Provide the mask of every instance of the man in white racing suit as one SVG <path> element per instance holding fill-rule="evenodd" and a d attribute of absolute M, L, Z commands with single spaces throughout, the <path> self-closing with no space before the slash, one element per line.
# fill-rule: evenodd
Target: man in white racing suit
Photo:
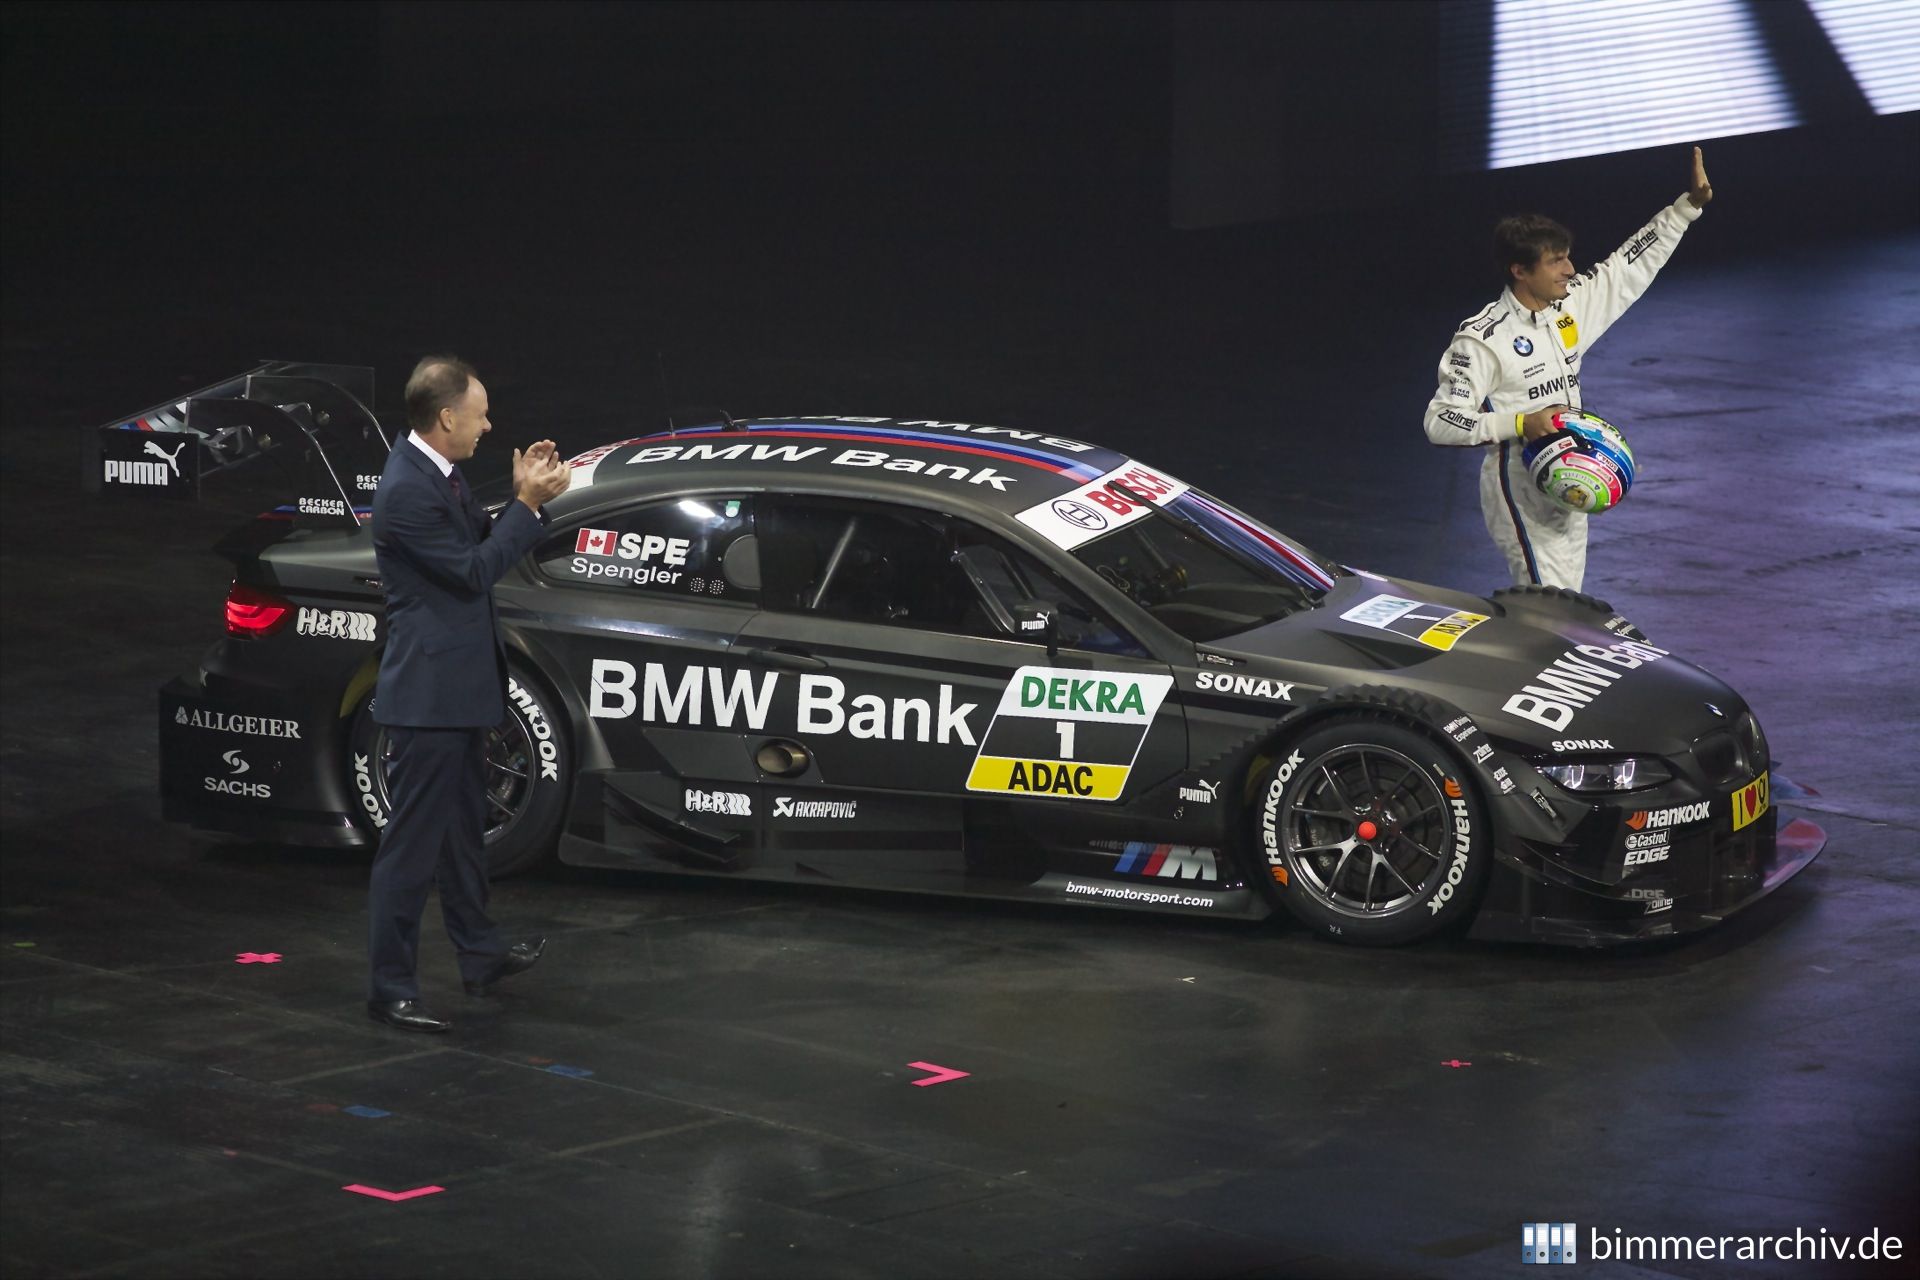
<path fill-rule="evenodd" d="M 1659 213 L 1609 257 L 1577 275 L 1570 257 L 1572 234 L 1553 220 L 1534 214 L 1505 219 L 1495 227 L 1496 252 L 1509 284 L 1498 299 L 1460 325 L 1438 368 L 1438 389 L 1426 409 L 1424 424 L 1429 441 L 1439 446 L 1482 446 L 1481 503 L 1487 529 L 1507 560 L 1514 581 L 1580 589 L 1584 580 L 1588 516 L 1558 505 L 1535 486 L 1521 456 L 1524 443 L 1551 433 L 1550 414 L 1563 407 L 1580 408 L 1580 359 L 1652 282 L 1683 234 L 1712 197 L 1699 147 L 1694 147 L 1689 191 Z"/>

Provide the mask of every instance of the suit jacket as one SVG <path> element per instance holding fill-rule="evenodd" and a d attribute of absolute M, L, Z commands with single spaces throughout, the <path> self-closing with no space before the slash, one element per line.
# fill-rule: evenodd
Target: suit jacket
<path fill-rule="evenodd" d="M 505 655 L 498 633 L 492 586 L 539 541 L 545 521 L 516 499 L 490 520 L 463 481 L 460 497 L 421 449 L 404 437 L 391 451 L 373 502 L 373 542 L 387 603 L 387 641 L 379 669 L 373 713 L 377 722 L 388 726 L 462 728 L 493 726 L 505 718 Z"/>

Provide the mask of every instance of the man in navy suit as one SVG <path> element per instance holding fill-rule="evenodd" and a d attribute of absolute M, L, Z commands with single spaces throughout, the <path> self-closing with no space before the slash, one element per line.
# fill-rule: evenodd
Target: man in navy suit
<path fill-rule="evenodd" d="M 506 717 L 506 668 L 492 593 L 493 585 L 534 546 L 545 528 L 541 506 L 567 490 L 572 472 L 547 439 L 513 455 L 514 500 L 491 520 L 480 507 L 456 464 L 472 457 L 481 437 L 491 430 L 487 392 L 468 365 L 451 357 L 428 357 L 415 366 L 404 396 L 411 435 L 391 451 L 373 505 L 373 544 L 386 597 L 388 641 L 378 674 L 373 714 L 392 744 L 389 784 L 392 805 L 372 869 L 369 901 L 370 1016 L 408 1031 L 446 1032 L 452 1024 L 429 1013 L 420 1003 L 416 972 L 420 923 L 429 889 L 438 883 L 444 923 L 456 949 L 466 991 L 482 995 L 493 982 L 533 967 L 545 943 L 507 945 L 487 913 L 488 881 L 484 848 L 487 731 Z"/>

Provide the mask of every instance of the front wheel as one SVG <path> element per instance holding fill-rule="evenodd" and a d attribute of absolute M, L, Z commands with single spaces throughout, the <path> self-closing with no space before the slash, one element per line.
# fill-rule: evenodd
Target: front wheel
<path fill-rule="evenodd" d="M 1393 723 L 1352 718 L 1327 723 L 1292 743 L 1258 776 L 1251 843 L 1266 863 L 1261 882 L 1271 898 L 1301 922 L 1338 940 L 1369 945 L 1395 945 L 1420 940 L 1468 918 L 1492 864 L 1492 838 L 1485 812 L 1468 777 L 1451 755 L 1425 736 Z"/>
<path fill-rule="evenodd" d="M 553 712 L 558 704 L 520 670 L 509 669 L 506 720 L 488 731 L 485 843 L 489 876 L 496 879 L 528 870 L 549 856 L 556 844 L 564 812 L 571 765 L 566 738 Z M 392 748 L 384 727 L 375 722 L 371 697 L 359 710 L 349 734 L 347 781 L 358 808 L 356 816 L 362 826 L 376 835 L 385 828 L 392 806 L 387 782 Z"/>

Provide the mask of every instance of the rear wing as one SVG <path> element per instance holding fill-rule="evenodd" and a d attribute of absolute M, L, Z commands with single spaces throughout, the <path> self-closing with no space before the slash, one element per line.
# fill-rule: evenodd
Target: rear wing
<path fill-rule="evenodd" d="M 271 514 L 299 526 L 356 527 L 368 511 L 392 442 L 372 411 L 374 372 L 366 367 L 270 361 L 177 399 L 83 432 L 82 484 L 90 493 L 198 500 L 207 480 L 244 469 L 264 469 L 292 499 Z"/>

